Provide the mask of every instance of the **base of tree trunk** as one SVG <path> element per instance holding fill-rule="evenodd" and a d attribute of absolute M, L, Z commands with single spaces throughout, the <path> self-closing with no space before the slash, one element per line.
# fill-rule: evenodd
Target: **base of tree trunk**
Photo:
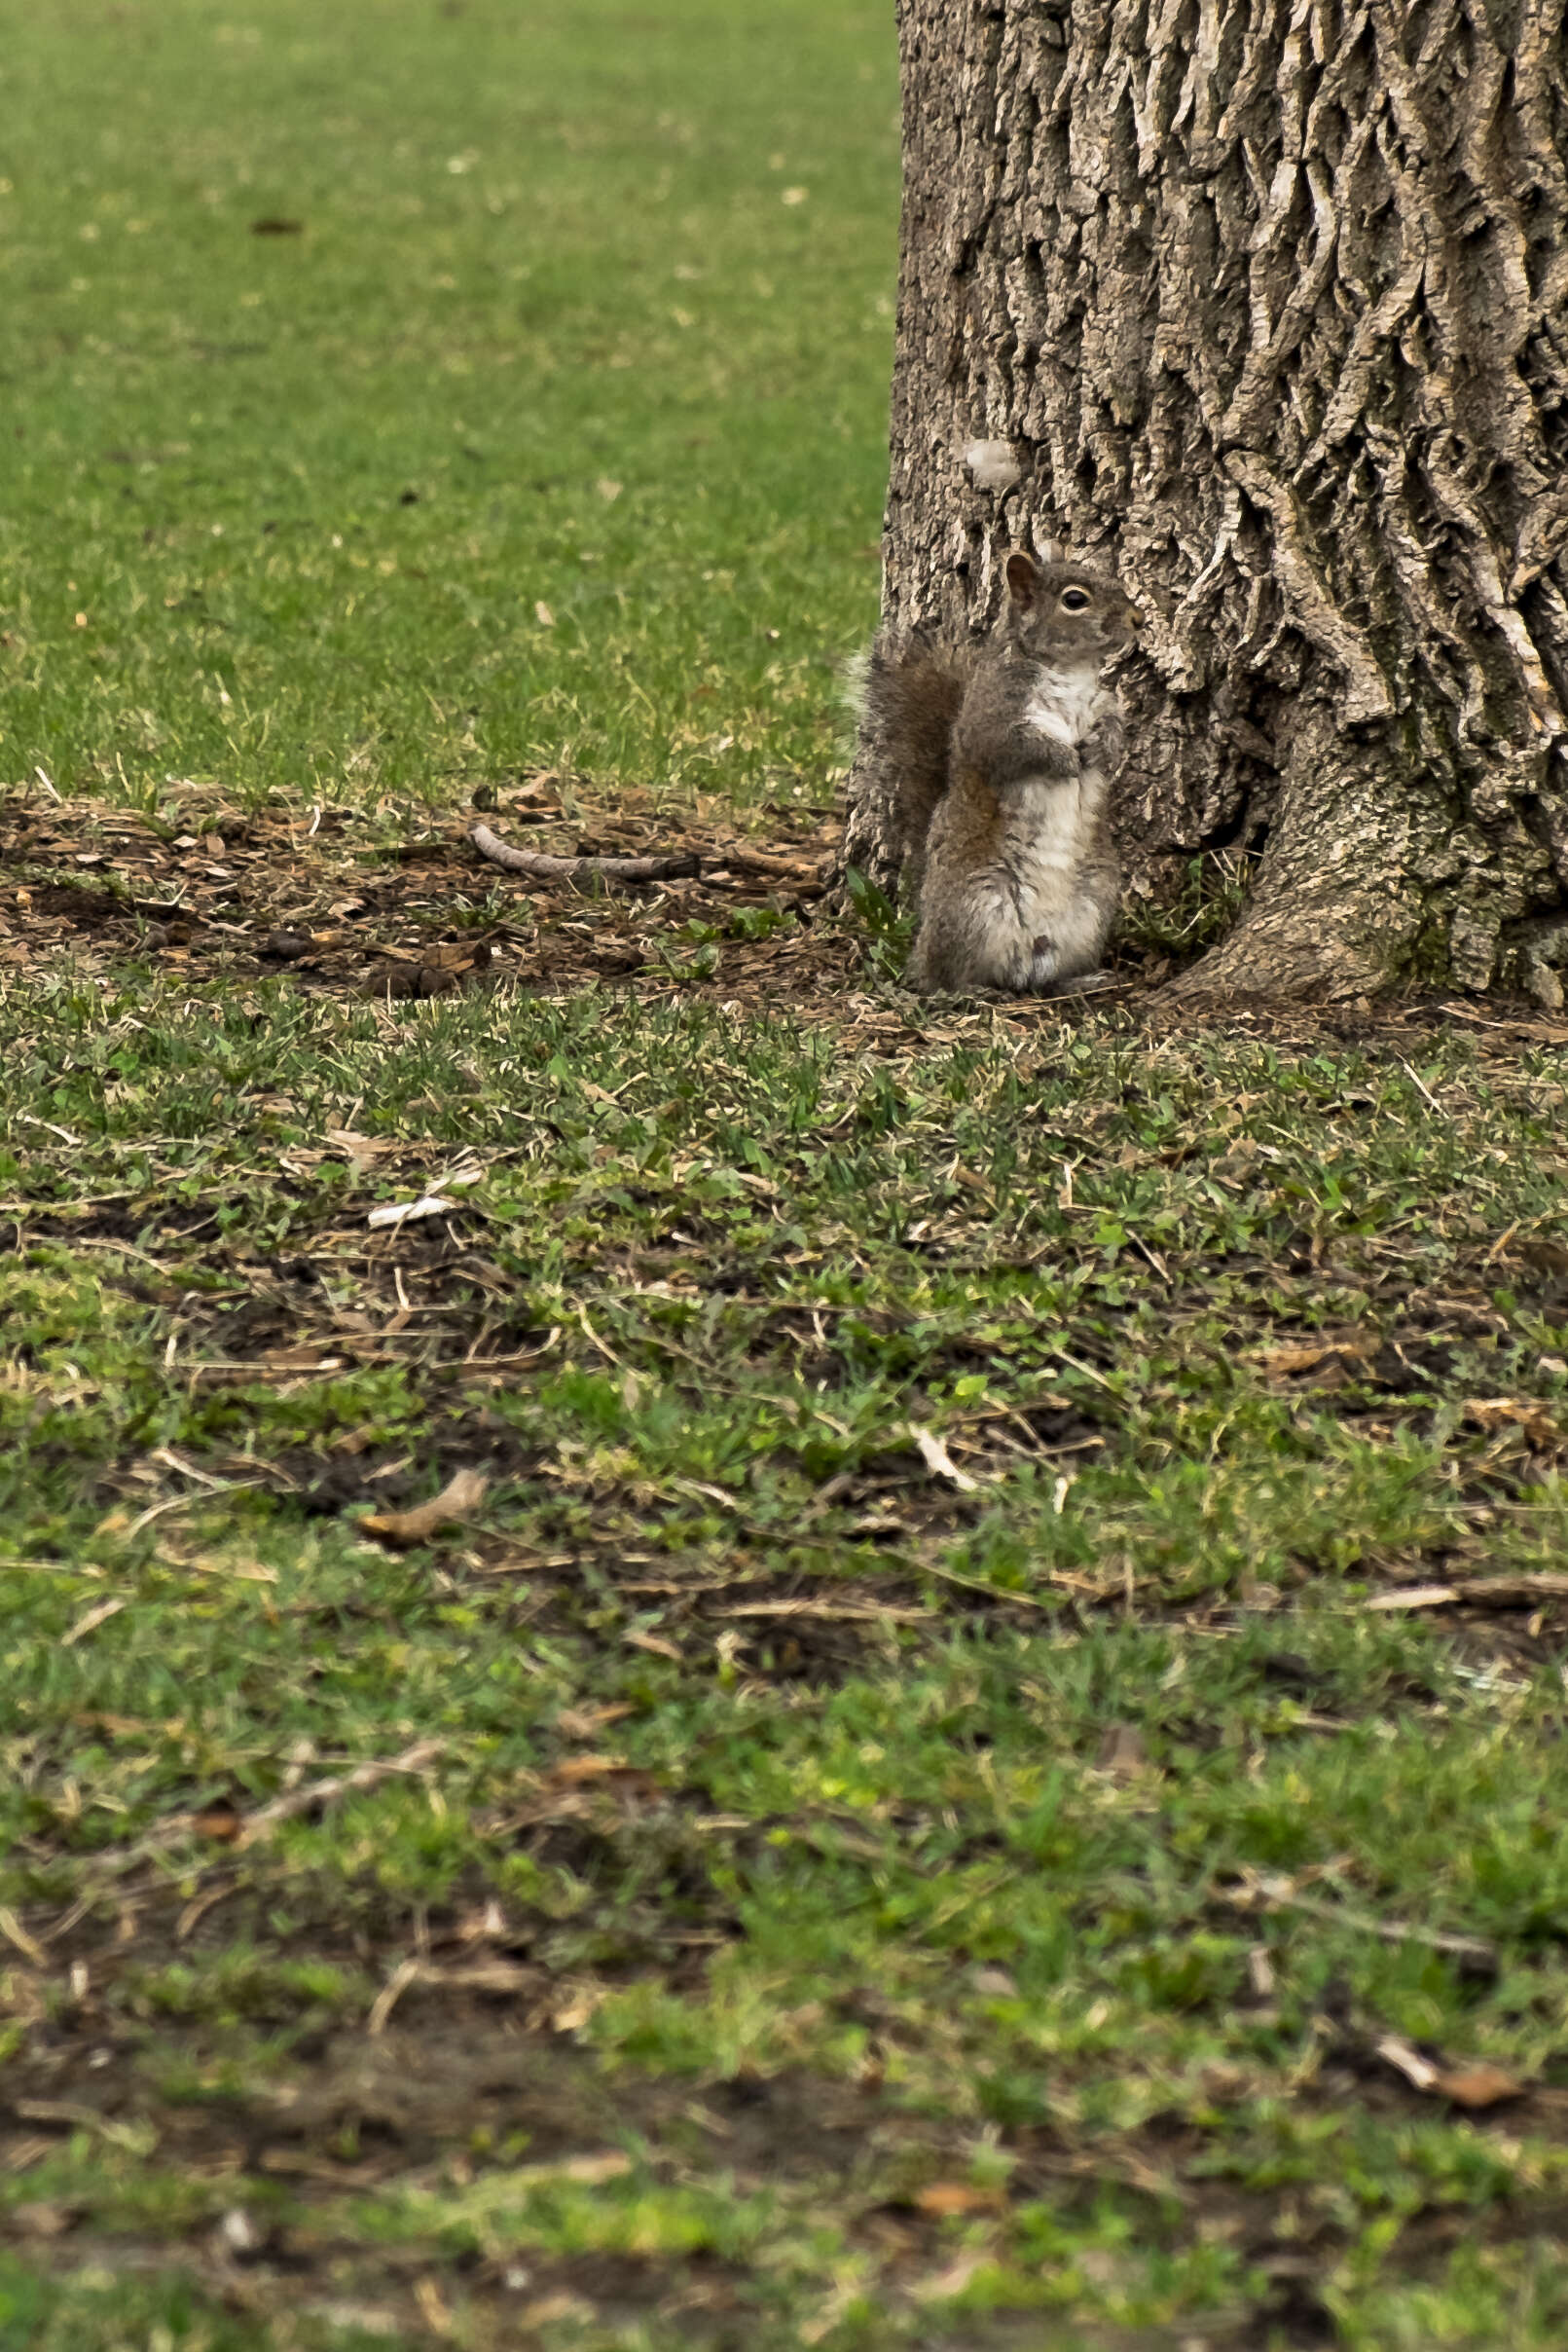
<path fill-rule="evenodd" d="M 1113 814 L 1130 885 L 1221 851 L 1246 854 L 1256 886 L 1233 935 L 1182 979 L 1184 991 L 1351 997 L 1408 989 L 1519 990 L 1557 1010 L 1568 979 L 1568 120 L 1562 100 L 1563 0 L 1442 12 L 1304 0 L 1290 10 L 1220 7 L 1195 34 L 1185 18 L 1076 0 L 956 10 L 945 0 L 899 0 L 904 185 L 884 555 L 884 623 L 966 634 L 996 614 L 1006 548 L 1053 539 L 1115 567 L 1150 620 L 1120 683 L 1131 747 Z M 843 859 L 893 897 L 898 843 L 874 759 L 852 772 Z"/>

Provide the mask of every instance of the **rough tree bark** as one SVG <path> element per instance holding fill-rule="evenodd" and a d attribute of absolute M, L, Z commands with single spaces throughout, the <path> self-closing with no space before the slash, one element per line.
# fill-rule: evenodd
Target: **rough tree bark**
<path fill-rule="evenodd" d="M 883 586 L 886 619 L 978 628 L 995 611 L 1000 550 L 1033 535 L 1110 555 L 1153 620 L 1124 685 L 1132 748 L 1119 789 L 1117 827 L 1134 889 L 1157 889 L 1195 853 L 1235 845 L 1261 853 L 1241 919 L 1190 976 L 1222 990 L 1351 995 L 1412 983 L 1517 987 L 1560 1007 L 1568 964 L 1568 111 L 1562 0 L 899 0 L 905 190 Z M 844 854 L 886 888 L 896 878 L 885 816 L 857 767 Z M 965 465 L 975 442 L 1011 444 L 1012 464 Z"/>

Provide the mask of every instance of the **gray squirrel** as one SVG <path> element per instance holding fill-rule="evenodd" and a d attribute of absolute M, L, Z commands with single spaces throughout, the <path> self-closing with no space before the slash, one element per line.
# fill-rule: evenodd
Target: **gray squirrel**
<path fill-rule="evenodd" d="M 1107 817 L 1108 784 L 1123 753 L 1123 728 L 1113 696 L 1099 683 L 1104 664 L 1133 642 L 1141 615 L 1111 574 L 1072 561 L 1038 562 L 1020 549 L 1005 559 L 1006 602 L 995 634 L 983 643 L 945 643 L 926 634 L 877 640 L 866 662 L 862 684 L 863 754 L 886 782 L 906 888 L 918 898 L 919 921 L 905 974 L 908 986 L 925 993 L 986 987 L 1014 992 L 1060 992 L 1094 975 L 1114 920 L 1120 881 Z"/>

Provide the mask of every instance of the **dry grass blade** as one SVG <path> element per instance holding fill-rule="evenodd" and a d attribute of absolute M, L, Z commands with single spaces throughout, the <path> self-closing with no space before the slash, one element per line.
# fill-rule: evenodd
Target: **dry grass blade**
<path fill-rule="evenodd" d="M 36 1967 L 42 1968 L 48 1966 L 48 1956 L 9 1907 L 0 1907 L 0 1934 L 18 1951 Z"/>
<path fill-rule="evenodd" d="M 125 1597 L 117 1597 L 100 1602 L 87 1611 L 67 1632 L 61 1638 L 60 1646 L 68 1649 L 128 1606 Z"/>

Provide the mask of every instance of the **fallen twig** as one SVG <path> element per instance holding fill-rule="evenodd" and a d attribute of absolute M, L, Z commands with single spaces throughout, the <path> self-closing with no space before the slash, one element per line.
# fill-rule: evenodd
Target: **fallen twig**
<path fill-rule="evenodd" d="M 1527 1606 L 1536 1601 L 1568 1598 L 1568 1572 L 1527 1571 L 1515 1573 L 1465 1578 L 1451 1583 L 1406 1586 L 1378 1595 L 1362 1604 L 1367 1610 L 1385 1612 L 1427 1609 L 1458 1605 L 1504 1607 Z"/>
<path fill-rule="evenodd" d="M 12 2112 L 21 2120 L 92 2133 L 102 2138 L 107 2144 L 144 2159 L 157 2142 L 158 2133 L 146 2124 L 121 2123 L 86 2104 L 70 2101 L 37 2100 L 18 2098 L 12 2102 Z"/>
<path fill-rule="evenodd" d="M 374 2039 L 383 2034 L 403 1992 L 415 1985 L 506 1994 L 536 1988 L 540 1974 L 509 1961 L 493 1959 L 458 1967 L 445 1967 L 416 1959 L 404 1959 L 381 1990 L 367 2014 L 367 2034 Z"/>
<path fill-rule="evenodd" d="M 924 1463 L 933 1476 L 941 1478 L 953 1485 L 960 1492 L 972 1493 L 980 1490 L 980 1483 L 954 1463 L 946 1446 L 936 1432 L 925 1424 L 910 1422 L 907 1429 Z"/>
<path fill-rule="evenodd" d="M 1478 1938 L 1426 1928 L 1404 1920 L 1384 1918 L 1300 1892 L 1293 1880 L 1277 1874 L 1249 1874 L 1239 1887 L 1215 1890 L 1216 1898 L 1237 1909 L 1252 1911 L 1267 1908 L 1289 1909 L 1396 1945 L 1416 1944 L 1495 1973 L 1498 1966 L 1496 1947 Z"/>
<path fill-rule="evenodd" d="M 1483 2061 L 1454 2067 L 1432 2061 L 1403 2037 L 1385 2036 L 1375 2043 L 1375 2054 L 1404 2076 L 1417 2091 L 1436 2093 L 1468 2110 L 1485 2109 L 1523 2096 L 1529 2086 L 1516 2076 Z"/>
<path fill-rule="evenodd" d="M 712 857 L 716 864 L 740 872 L 751 873 L 818 891 L 821 889 L 820 862 L 732 845 L 715 851 Z"/>
<path fill-rule="evenodd" d="M 776 1600 L 730 1603 L 717 1613 L 727 1618 L 809 1619 L 813 1621 L 857 1623 L 912 1623 L 929 1621 L 935 1613 L 931 1609 L 899 1607 L 889 1604 L 823 1604 L 802 1598 L 782 1598 Z"/>
<path fill-rule="evenodd" d="M 442 1752 L 444 1742 L 428 1738 L 391 1758 L 371 1758 L 342 1773 L 331 1775 L 286 1792 L 242 1819 L 237 1836 L 231 1839 L 225 1851 L 242 1850 L 268 1837 L 280 1823 L 346 1795 L 373 1788 L 386 1778 L 419 1771 Z M 195 1832 L 200 1814 L 185 1811 L 119 1854 L 104 1856 L 100 1866 L 104 1877 L 119 1878 L 148 1859 L 154 1859 L 179 1846 Z M 60 1930 L 58 1924 L 46 1940 L 52 1941 Z"/>
<path fill-rule="evenodd" d="M 512 871 L 545 880 L 581 881 L 597 878 L 641 882 L 694 876 L 701 871 L 701 861 L 695 852 L 679 852 L 635 857 L 588 855 L 567 858 L 524 850 L 506 842 L 481 823 L 470 827 L 468 837 L 483 857 Z"/>
<path fill-rule="evenodd" d="M 370 1789 L 388 1777 L 417 1772 L 442 1752 L 443 1742 L 427 1738 L 393 1758 L 369 1759 L 342 1774 L 328 1776 L 278 1796 L 245 1819 L 237 1843 L 241 1850 L 269 1835 L 280 1823 L 346 1795 Z"/>

